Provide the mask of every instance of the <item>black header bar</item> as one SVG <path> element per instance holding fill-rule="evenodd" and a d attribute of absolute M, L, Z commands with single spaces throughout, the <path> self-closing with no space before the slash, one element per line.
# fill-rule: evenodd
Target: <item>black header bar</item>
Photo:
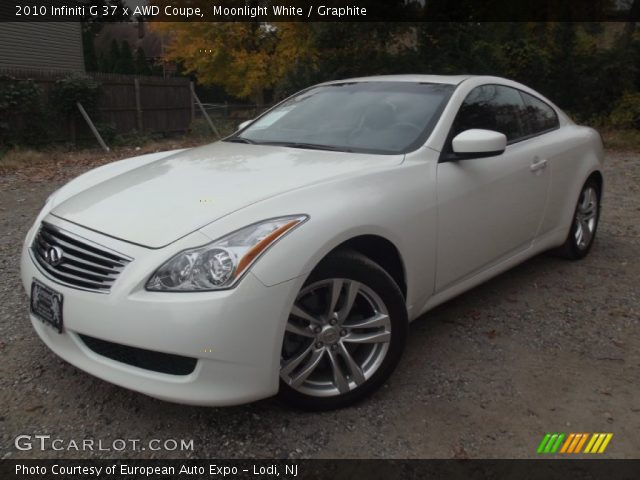
<path fill-rule="evenodd" d="M 401 480 L 418 479 L 476 480 L 495 479 L 557 480 L 578 479 L 636 480 L 640 471 L 640 460 L 554 459 L 528 460 L 177 460 L 135 460 L 116 459 L 108 460 L 0 460 L 0 477 L 4 480 L 42 479 L 47 480 L 87 479 L 104 480 L 131 480 L 136 479 L 161 480 L 213 480 L 220 479 L 231 480 L 250 478 L 257 480 L 276 479 L 349 479 L 353 480 L 368 479 Z"/>
<path fill-rule="evenodd" d="M 258 22 L 308 21 L 317 22 L 429 22 L 470 21 L 479 22 L 508 21 L 513 22 L 582 21 L 637 21 L 640 8 L 640 1 L 632 0 L 376 0 L 150 0 L 144 5 L 134 2 L 110 0 L 5 0 L 0 7 L 0 21 L 34 22 L 41 21 L 92 21 L 115 22 L 126 20 L 168 21 L 225 22 L 245 21 Z"/>

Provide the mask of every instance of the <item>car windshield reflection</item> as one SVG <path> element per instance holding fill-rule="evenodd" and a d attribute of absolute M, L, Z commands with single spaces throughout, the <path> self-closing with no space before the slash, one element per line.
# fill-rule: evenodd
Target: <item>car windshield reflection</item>
<path fill-rule="evenodd" d="M 431 132 L 455 86 L 432 83 L 382 82 L 358 82 L 326 85 L 311 88 L 287 100 L 265 114 L 247 128 L 225 141 L 334 151 L 391 154 L 405 153 L 415 149 L 423 143 Z"/>

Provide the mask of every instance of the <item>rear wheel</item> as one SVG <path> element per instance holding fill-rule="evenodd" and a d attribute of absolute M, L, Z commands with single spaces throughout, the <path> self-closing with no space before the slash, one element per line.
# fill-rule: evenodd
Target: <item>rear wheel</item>
<path fill-rule="evenodd" d="M 325 410 L 343 407 L 360 400 L 381 386 L 396 366 L 404 349 L 408 320 L 403 295 L 389 274 L 373 261 L 356 252 L 341 251 L 330 255 L 316 268 L 298 294 L 288 320 L 282 348 L 280 378 L 280 399 L 296 407 L 311 410 Z"/>
<path fill-rule="evenodd" d="M 563 246 L 558 249 L 557 253 L 566 258 L 573 259 L 580 259 L 584 257 L 589 253 L 595 238 L 599 219 L 600 209 L 600 189 L 598 184 L 595 180 L 591 179 L 586 182 L 581 191 L 574 214 L 570 231 L 568 236 Z"/>

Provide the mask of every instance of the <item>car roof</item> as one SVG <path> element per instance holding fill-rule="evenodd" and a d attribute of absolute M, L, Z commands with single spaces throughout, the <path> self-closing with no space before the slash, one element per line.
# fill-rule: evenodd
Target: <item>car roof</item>
<path fill-rule="evenodd" d="M 327 82 L 322 84 L 324 85 L 345 83 L 354 82 L 400 82 L 423 83 L 434 83 L 456 85 L 469 78 L 476 77 L 473 75 L 434 75 L 412 74 L 406 74 L 402 75 L 387 75 L 363 77 L 351 78 Z"/>

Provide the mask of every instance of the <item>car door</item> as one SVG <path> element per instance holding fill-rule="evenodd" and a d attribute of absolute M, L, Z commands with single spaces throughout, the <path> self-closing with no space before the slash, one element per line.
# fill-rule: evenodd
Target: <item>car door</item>
<path fill-rule="evenodd" d="M 499 85 L 483 85 L 472 90 L 463 103 L 455 119 L 446 145 L 437 168 L 438 233 L 436 291 L 441 291 L 497 263 L 525 250 L 531 245 L 543 216 L 549 182 L 549 170 L 536 148 L 536 138 L 530 138 L 530 128 L 526 119 L 526 106 L 519 90 Z M 456 159 L 451 149 L 451 139 L 459 133 L 472 128 L 488 129 L 504 133 L 507 138 L 507 149 L 500 155 L 482 158 Z"/>

